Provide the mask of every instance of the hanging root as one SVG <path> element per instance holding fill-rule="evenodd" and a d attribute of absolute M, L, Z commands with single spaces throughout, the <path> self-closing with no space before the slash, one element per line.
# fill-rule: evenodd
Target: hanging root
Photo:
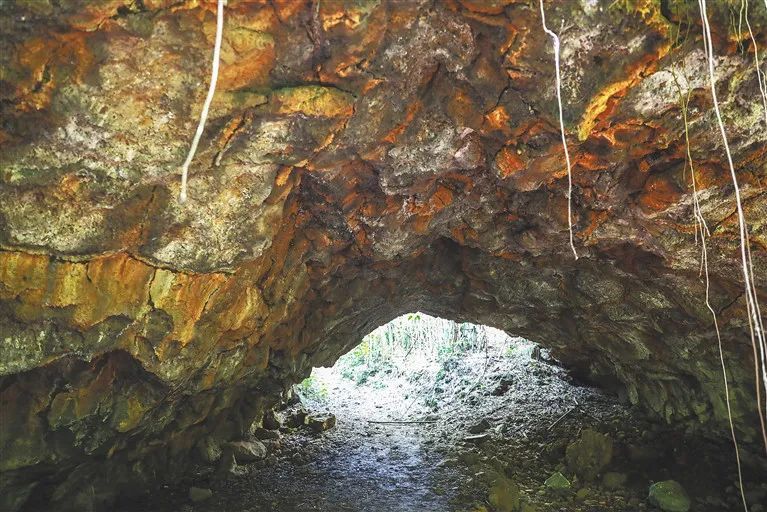
<path fill-rule="evenodd" d="M 739 446 L 734 427 L 726 365 L 723 352 L 722 341 L 716 313 L 710 302 L 710 281 L 708 265 L 708 257 L 706 237 L 711 235 L 701 210 L 696 180 L 696 175 L 692 157 L 689 135 L 688 108 L 691 90 L 687 92 L 686 96 L 682 94 L 682 89 L 674 72 L 674 80 L 680 93 L 680 104 L 683 118 L 686 149 L 686 164 L 690 167 L 693 196 L 693 215 L 695 223 L 695 237 L 697 242 L 699 233 L 701 245 L 701 272 L 705 280 L 705 304 L 711 315 L 716 336 L 724 386 L 725 400 L 730 431 L 734 449 L 737 467 L 739 488 L 745 511 L 748 512 L 748 508 L 745 498 Z"/>
<path fill-rule="evenodd" d="M 223 23 L 224 7 L 227 0 L 217 0 L 217 23 L 212 65 L 211 78 L 208 92 L 201 113 L 199 123 L 188 154 L 186 159 L 182 166 L 182 172 L 181 187 L 179 198 L 179 203 L 185 203 L 187 199 L 187 184 L 189 168 L 194 157 L 207 120 L 208 112 L 214 96 L 215 92 L 218 75 L 223 29 Z"/>
<path fill-rule="evenodd" d="M 749 19 L 749 7 L 748 0 L 742 0 L 742 11 L 753 47 L 754 51 L 754 62 L 759 89 L 761 97 L 765 124 L 765 129 L 767 134 L 767 78 L 760 67 L 759 50 Z M 760 306 L 756 300 L 754 304 L 757 325 L 756 326 L 757 331 L 762 333 L 762 342 L 759 347 L 762 367 L 762 372 L 763 383 L 765 387 L 765 407 L 767 408 L 767 369 L 767 336 L 765 336 L 765 331 Z M 747 237 L 746 244 L 747 256 L 752 283 L 755 283 L 752 259 L 751 256 L 750 243 Z M 767 450 L 767 428 L 765 428 L 765 417 L 764 412 L 760 407 L 760 418 L 765 449 Z M 759 393 L 760 389 L 757 386 L 757 400 L 759 400 Z M 765 5 L 767 8 L 767 0 L 765 0 Z M 756 351 L 753 356 L 756 358 Z M 757 382 L 758 380 L 758 370 L 757 372 Z"/>
<path fill-rule="evenodd" d="M 750 333 L 754 356 L 757 402 L 763 439 L 767 449 L 767 432 L 765 432 L 765 420 L 761 402 L 760 392 L 763 386 L 767 385 L 767 366 L 765 362 L 765 337 L 758 299 L 753 279 L 754 275 L 748 239 L 748 233 L 740 195 L 740 191 L 716 93 L 716 81 L 714 71 L 713 44 L 707 13 L 706 0 L 698 0 L 703 28 L 704 48 L 706 55 L 710 86 L 714 108 L 734 188 L 737 213 L 739 226 L 741 261 Z M 761 364 L 757 353 L 761 356 Z"/>
<path fill-rule="evenodd" d="M 761 96 L 765 123 L 765 127 L 767 130 L 767 78 L 764 72 L 760 69 L 759 52 L 757 42 L 753 33 L 749 18 L 749 7 L 748 0 L 742 0 L 741 7 L 741 17 L 745 20 L 749 35 L 754 51 L 754 61 L 757 79 Z"/>
<path fill-rule="evenodd" d="M 566 162 L 568 181 L 568 219 L 569 241 L 571 249 L 576 260 L 578 259 L 578 255 L 574 243 L 572 215 L 572 177 L 571 164 L 566 139 L 563 117 L 563 111 L 561 95 L 560 56 L 560 41 L 558 35 L 547 27 L 545 19 L 543 0 L 540 0 L 540 7 L 542 23 L 544 31 L 551 37 L 553 43 L 555 63 L 556 81 L 556 88 L 559 116 L 561 136 Z"/>

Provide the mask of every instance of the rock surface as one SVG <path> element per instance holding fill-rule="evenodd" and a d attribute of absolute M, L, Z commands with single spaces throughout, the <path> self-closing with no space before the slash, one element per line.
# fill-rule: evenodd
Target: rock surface
<path fill-rule="evenodd" d="M 738 434 L 745 445 L 757 442 L 752 355 L 738 263 L 738 229 L 730 181 L 707 90 L 698 13 L 686 3 L 632 2 L 552 2 L 546 9 L 552 28 L 564 25 L 562 51 L 564 113 L 573 164 L 574 235 L 580 258 L 575 261 L 567 244 L 567 184 L 553 85 L 553 55 L 535 4 L 520 1 L 368 2 L 228 1 L 218 93 L 191 173 L 189 203 L 178 204 L 179 174 L 206 91 L 215 23 L 213 1 L 130 0 L 53 2 L 16 0 L 0 11 L 0 406 L 1 495 L 17 509 L 31 494 L 60 510 L 104 507 L 120 491 L 175 476 L 195 457 L 199 439 L 239 440 L 292 382 L 302 380 L 313 366 L 330 364 L 376 326 L 413 309 L 492 325 L 540 342 L 580 375 L 622 394 L 658 419 L 720 435 L 727 428 L 718 351 L 701 280 L 679 98 L 689 93 L 690 139 L 703 215 L 708 222 L 712 304 L 722 330 Z M 751 52 L 738 51 L 747 34 L 734 33 L 727 6 L 711 2 L 719 94 L 750 229 L 757 289 L 767 287 L 767 201 L 763 118 Z M 760 48 L 767 47 L 767 14 L 754 7 L 752 21 Z"/>

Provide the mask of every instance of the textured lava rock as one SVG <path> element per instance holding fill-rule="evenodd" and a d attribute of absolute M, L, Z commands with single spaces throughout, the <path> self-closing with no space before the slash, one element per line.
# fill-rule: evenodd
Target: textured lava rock
<path fill-rule="evenodd" d="M 28 499 L 54 502 L 57 510 L 98 508 L 138 482 L 158 482 L 182 471 L 207 437 L 219 444 L 244 437 L 250 426 L 314 365 L 329 365 L 375 327 L 412 310 L 495 326 L 542 343 L 574 371 L 640 404 L 657 419 L 719 435 L 726 427 L 721 374 L 711 317 L 704 303 L 679 100 L 688 93 L 691 143 L 703 213 L 708 223 L 712 301 L 722 329 L 738 434 L 745 445 L 757 441 L 752 355 L 739 269 L 733 193 L 707 91 L 698 12 L 684 2 L 552 2 L 547 8 L 550 26 L 561 28 L 565 119 L 573 162 L 575 239 L 581 258 L 575 261 L 567 246 L 567 183 L 558 126 L 552 50 L 534 1 L 317 2 L 228 0 L 221 75 L 202 145 L 192 167 L 189 203 L 178 204 L 179 173 L 206 91 L 215 25 L 213 1 L 127 0 L 13 1 L 0 8 L 0 415 L 0 496 L 11 511 Z M 720 99 L 742 189 L 759 292 L 767 286 L 765 133 L 751 46 L 723 3 L 711 2 Z M 766 13 L 756 4 L 751 13 L 757 44 L 767 48 Z"/>

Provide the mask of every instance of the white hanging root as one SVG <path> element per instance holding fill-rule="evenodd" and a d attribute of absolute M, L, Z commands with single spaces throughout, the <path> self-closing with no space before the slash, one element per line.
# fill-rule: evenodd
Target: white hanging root
<path fill-rule="evenodd" d="M 722 341 L 715 310 L 713 308 L 710 303 L 710 284 L 708 268 L 708 263 L 705 236 L 702 239 L 702 250 L 704 266 L 705 282 L 705 299 L 706 305 L 711 313 L 716 333 L 717 339 L 720 362 L 721 364 L 729 425 L 735 453 L 737 466 L 739 489 L 745 512 L 748 512 L 748 506 L 746 501 L 743 481 L 742 468 L 739 451 L 739 447 L 736 436 L 733 422 L 728 381 L 727 380 L 727 371 L 723 352 Z"/>
<path fill-rule="evenodd" d="M 214 96 L 218 76 L 221 46 L 223 33 L 224 7 L 227 0 L 218 0 L 217 5 L 217 23 L 212 66 L 211 78 L 208 92 L 202 109 L 198 126 L 187 157 L 182 167 L 182 175 L 181 188 L 179 196 L 179 202 L 184 203 L 187 199 L 187 189 L 188 171 L 195 154 L 206 123 L 208 112 Z"/>
<path fill-rule="evenodd" d="M 749 34 L 754 50 L 754 61 L 760 93 L 762 100 L 763 111 L 765 122 L 765 128 L 767 128 L 767 78 L 760 68 L 758 45 L 753 33 L 748 14 L 748 0 L 742 0 L 742 9 Z"/>
<path fill-rule="evenodd" d="M 710 302 L 710 284 L 706 238 L 710 233 L 701 211 L 697 188 L 695 170 L 691 153 L 687 113 L 687 109 L 689 102 L 690 92 L 689 90 L 685 99 L 682 95 L 681 88 L 677 81 L 677 87 L 679 88 L 683 118 L 687 161 L 690 167 L 693 193 L 693 212 L 696 228 L 696 241 L 698 231 L 700 231 L 701 249 L 701 263 L 702 273 L 705 277 L 705 304 L 711 314 L 716 335 L 724 385 L 725 399 L 731 436 L 735 452 L 738 475 L 739 488 L 745 511 L 748 512 L 748 507 L 745 498 L 742 471 L 742 465 L 739 452 L 739 447 L 733 421 L 727 372 L 723 351 L 721 336 L 716 313 Z M 676 83 L 676 74 L 674 78 Z"/>
<path fill-rule="evenodd" d="M 748 6 L 748 0 L 742 0 L 742 9 L 750 37 L 754 50 L 754 61 L 759 89 L 762 101 L 763 112 L 765 121 L 765 128 L 767 131 L 767 78 L 760 68 L 758 45 L 753 33 L 749 18 Z M 764 412 L 761 407 L 761 403 L 759 394 L 760 390 L 757 385 L 757 400 L 759 404 L 760 419 L 764 444 L 767 451 L 767 429 L 765 425 L 765 417 Z M 758 302 L 755 303 L 757 323 L 756 329 L 764 335 L 765 333 L 761 311 Z M 766 359 L 767 345 L 765 338 L 759 348 L 762 364 L 763 372 L 767 369 Z M 752 282 L 755 282 L 750 246 L 748 238 L 746 246 L 750 273 Z M 767 378 L 763 375 L 765 390 L 765 406 L 767 409 Z M 753 357 L 757 357 L 756 350 Z M 759 380 L 757 371 L 757 382 Z M 767 0 L 765 2 L 767 8 Z"/>
<path fill-rule="evenodd" d="M 553 43 L 555 63 L 556 81 L 556 88 L 561 136 L 566 161 L 568 181 L 568 218 L 569 240 L 570 246 L 576 260 L 578 259 L 578 255 L 574 243 L 572 216 L 572 177 L 571 164 L 566 139 L 563 117 L 563 111 L 561 95 L 560 56 L 560 41 L 558 35 L 547 27 L 545 19 L 543 0 L 540 0 L 540 7 L 542 23 L 544 31 L 551 37 Z"/>
<path fill-rule="evenodd" d="M 767 364 L 765 364 L 765 339 L 758 300 L 753 280 L 752 267 L 748 245 L 748 233 L 740 195 L 740 191 L 728 142 L 716 94 L 716 81 L 714 70 L 713 43 L 707 13 L 706 0 L 698 0 L 703 27 L 704 47 L 706 55 L 710 86 L 712 95 L 713 104 L 734 187 L 739 228 L 742 270 L 743 274 L 748 318 L 752 345 L 754 349 L 757 396 L 760 392 L 760 386 L 767 385 Z M 761 400 L 758 401 L 760 420 L 762 427 L 762 433 L 767 449 L 767 437 L 765 433 L 763 413 L 761 407 Z M 761 384 L 759 373 L 760 362 L 757 356 L 757 343 L 761 354 Z"/>

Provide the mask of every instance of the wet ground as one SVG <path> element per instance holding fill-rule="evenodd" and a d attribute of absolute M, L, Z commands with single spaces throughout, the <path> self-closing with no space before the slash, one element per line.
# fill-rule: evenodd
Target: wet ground
<path fill-rule="evenodd" d="M 314 412 L 331 411 L 337 416 L 337 426 L 318 435 L 305 428 L 283 429 L 279 440 L 269 442 L 270 455 L 264 460 L 241 466 L 224 477 L 216 476 L 214 467 L 200 467 L 192 477 L 123 508 L 123 512 L 268 512 L 320 511 L 325 512 L 480 512 L 504 509 L 492 495 L 495 482 L 518 488 L 516 509 L 524 512 L 545 511 L 607 512 L 657 510 L 646 500 L 651 483 L 672 478 L 682 484 L 692 500 L 692 511 L 718 512 L 740 510 L 732 448 L 727 444 L 682 435 L 642 420 L 638 413 L 594 389 L 574 383 L 565 370 L 545 358 L 533 345 L 520 342 L 517 346 L 445 361 L 436 372 L 425 369 L 408 375 L 395 372 L 374 376 L 360 386 L 326 369 L 317 373 L 311 387 L 304 390 L 303 406 Z M 606 434 L 613 443 L 612 459 L 592 480 L 580 479 L 565 462 L 567 445 L 579 439 L 586 428 Z M 747 457 L 746 482 L 752 512 L 764 512 L 763 503 L 767 503 L 767 468 L 762 461 Z M 571 483 L 570 489 L 552 490 L 543 482 L 559 470 Z M 212 490 L 212 498 L 199 502 L 190 502 L 189 486 Z M 617 486 L 605 482 L 604 473 L 626 476 Z"/>

